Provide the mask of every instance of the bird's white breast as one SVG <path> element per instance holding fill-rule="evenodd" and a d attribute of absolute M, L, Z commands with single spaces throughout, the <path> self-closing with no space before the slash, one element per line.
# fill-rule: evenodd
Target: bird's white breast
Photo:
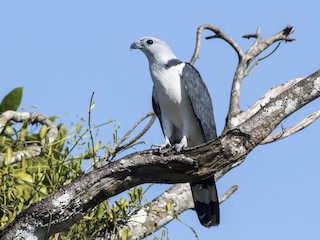
<path fill-rule="evenodd" d="M 175 104 L 180 104 L 182 99 L 182 94 L 181 81 L 180 77 L 184 66 L 186 64 L 182 63 L 180 64 L 172 67 L 168 69 L 163 68 L 161 69 L 156 69 L 151 72 L 153 81 L 158 95 L 160 100 L 161 99 L 162 99 L 168 103 Z"/>
<path fill-rule="evenodd" d="M 191 103 L 181 79 L 183 68 L 185 67 L 185 63 L 183 63 L 173 66 L 167 69 L 163 68 L 150 68 L 153 81 L 159 104 L 161 111 L 161 115 L 162 121 L 169 120 L 178 130 L 176 138 L 186 136 L 188 140 L 188 146 L 193 146 L 203 142 L 204 141 L 202 133 L 197 121 L 196 117 L 193 111 Z M 168 129 L 163 129 L 165 133 Z"/>
<path fill-rule="evenodd" d="M 181 109 L 185 99 L 183 96 L 185 93 L 184 87 L 181 87 L 181 81 L 180 77 L 185 64 L 183 63 L 173 66 L 167 69 L 161 68 L 151 69 L 151 73 L 155 88 L 158 98 L 162 114 L 163 117 L 167 117 L 177 127 L 181 129 L 183 124 L 182 119 Z"/>

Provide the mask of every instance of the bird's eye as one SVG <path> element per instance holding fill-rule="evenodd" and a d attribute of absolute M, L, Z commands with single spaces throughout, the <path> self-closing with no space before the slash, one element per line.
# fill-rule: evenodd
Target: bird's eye
<path fill-rule="evenodd" d="M 150 39 L 145 42 L 149 45 L 152 45 L 153 43 L 154 42 Z"/>

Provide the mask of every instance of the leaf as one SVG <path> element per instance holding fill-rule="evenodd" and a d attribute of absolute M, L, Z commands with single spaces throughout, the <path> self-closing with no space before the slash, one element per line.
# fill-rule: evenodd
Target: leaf
<path fill-rule="evenodd" d="M 25 203 L 25 199 L 29 199 L 31 195 L 32 187 L 29 186 L 25 184 L 19 184 L 14 187 L 14 191 L 13 192 L 16 198 L 20 199 L 22 204 L 22 208 L 23 206 L 24 201 Z"/>
<path fill-rule="evenodd" d="M 28 122 L 26 121 L 24 121 L 22 125 L 22 130 L 20 135 L 19 138 L 21 141 L 25 140 L 28 130 L 27 127 L 28 129 Z"/>
<path fill-rule="evenodd" d="M 76 134 L 80 134 L 81 130 L 83 126 L 79 123 L 77 123 L 76 126 Z"/>
<path fill-rule="evenodd" d="M 47 187 L 44 186 L 40 188 L 39 192 L 40 192 L 46 196 L 48 195 L 48 191 Z"/>
<path fill-rule="evenodd" d="M 94 148 L 94 152 L 97 152 L 99 150 L 101 143 L 101 141 L 98 141 L 98 142 Z"/>
<path fill-rule="evenodd" d="M 104 205 L 103 204 L 99 204 L 98 207 L 97 211 L 97 215 L 98 219 L 101 219 L 101 217 L 104 213 Z"/>
<path fill-rule="evenodd" d="M 6 126 L 4 130 L 4 132 L 5 134 L 10 136 L 12 134 L 13 130 L 11 126 Z"/>
<path fill-rule="evenodd" d="M 19 138 L 22 142 L 25 138 L 27 134 L 27 128 L 23 128 L 19 137 Z"/>
<path fill-rule="evenodd" d="M 43 125 L 40 130 L 39 137 L 40 135 L 40 139 L 43 139 L 46 135 L 48 131 L 48 126 L 47 125 Z"/>
<path fill-rule="evenodd" d="M 4 97 L 0 105 L 0 114 L 8 110 L 11 110 L 16 111 L 20 105 L 22 97 L 23 88 L 21 87 L 19 87 L 14 89 Z"/>
<path fill-rule="evenodd" d="M 16 173 L 13 173 L 11 174 L 12 176 L 20 179 L 26 182 L 33 183 L 34 181 L 31 175 L 25 172 L 20 172 Z"/>
<path fill-rule="evenodd" d="M 170 211 L 172 207 L 171 201 L 168 201 L 166 205 L 166 213 L 167 215 Z"/>
<path fill-rule="evenodd" d="M 121 240 L 129 240 L 131 235 L 131 231 L 129 229 L 125 227 L 122 231 L 121 236 Z"/>
<path fill-rule="evenodd" d="M 13 155 L 13 151 L 12 147 L 8 147 L 7 150 L 6 162 L 4 163 L 8 164 L 12 161 Z"/>
<path fill-rule="evenodd" d="M 89 112 L 95 107 L 95 103 L 93 103 L 95 102 L 91 103 L 89 110 Z"/>
<path fill-rule="evenodd" d="M 53 122 L 60 117 L 57 116 L 53 116 L 48 118 L 51 122 Z"/>
<path fill-rule="evenodd" d="M 166 235 L 166 231 L 164 229 L 162 230 L 161 239 L 164 239 Z"/>

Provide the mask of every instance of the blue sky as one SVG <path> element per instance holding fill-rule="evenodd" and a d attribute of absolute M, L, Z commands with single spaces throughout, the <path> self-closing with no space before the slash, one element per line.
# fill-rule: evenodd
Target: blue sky
<path fill-rule="evenodd" d="M 232 37 L 245 51 L 252 41 L 240 38 L 243 34 L 254 33 L 259 25 L 265 38 L 289 25 L 293 25 L 296 31 L 293 35 L 298 41 L 284 44 L 269 58 L 261 62 L 254 72 L 245 80 L 242 89 L 241 107 L 246 109 L 270 88 L 290 79 L 311 74 L 319 68 L 320 37 L 318 15 L 319 1 L 275 1 L 259 2 L 251 0 L 235 1 L 201 1 L 197 2 L 167 1 L 84 1 L 80 0 L 66 1 L 0 1 L 0 98 L 15 87 L 24 86 L 23 107 L 28 110 L 40 112 L 49 116 L 60 115 L 60 120 L 68 125 L 86 116 L 91 94 L 95 92 L 95 106 L 92 115 L 94 125 L 113 119 L 121 123 L 120 133 L 124 132 L 138 119 L 151 110 L 151 91 L 152 85 L 145 56 L 137 51 L 128 51 L 132 42 L 146 35 L 154 35 L 166 40 L 181 60 L 189 61 L 193 52 L 196 28 L 203 23 L 213 24 Z M 230 199 L 221 206 L 221 225 L 217 228 L 205 229 L 198 223 L 195 212 L 189 211 L 180 216 L 185 223 L 193 226 L 201 239 L 319 239 L 320 210 L 319 141 L 319 121 L 303 131 L 287 139 L 254 149 L 243 164 L 229 173 L 218 182 L 219 193 L 223 194 L 232 184 L 239 184 L 240 188 Z M 196 65 L 207 85 L 212 96 L 218 131 L 223 129 L 229 101 L 230 86 L 237 60 L 233 50 L 221 40 L 203 41 L 200 58 Z M 192 232 L 180 222 L 174 222 L 168 226 L 170 239 L 194 239 Z M 287 127 L 320 108 L 318 99 L 283 122 L 283 126 Z M 158 122 L 143 138 L 150 143 L 162 143 L 163 138 Z M 99 132 L 106 143 L 111 140 L 111 129 L 105 128 Z M 168 185 L 157 185 L 151 191 L 150 199 L 158 193 L 157 189 L 164 190 Z"/>

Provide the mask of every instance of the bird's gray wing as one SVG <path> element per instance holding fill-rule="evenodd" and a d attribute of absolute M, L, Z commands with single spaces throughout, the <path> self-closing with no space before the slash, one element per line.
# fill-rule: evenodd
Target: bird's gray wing
<path fill-rule="evenodd" d="M 216 129 L 211 98 L 208 90 L 199 73 L 192 65 L 185 63 L 185 67 L 182 71 L 181 79 L 193 108 L 193 110 L 198 120 L 198 124 L 201 126 L 205 140 L 206 142 L 216 138 Z M 190 184 L 194 201 L 195 209 L 202 225 L 209 227 L 218 225 L 220 221 L 220 213 L 218 196 L 214 176 L 210 176 L 210 177 L 200 181 L 192 182 Z"/>
<path fill-rule="evenodd" d="M 161 111 L 160 106 L 158 100 L 157 93 L 156 95 L 155 87 L 153 87 L 152 96 L 152 103 L 153 109 L 158 118 L 160 122 L 161 127 L 163 130 L 161 116 Z"/>
<path fill-rule="evenodd" d="M 189 63 L 185 63 L 185 67 L 183 69 L 181 77 L 182 83 L 184 85 L 185 89 L 193 108 L 193 110 L 203 131 L 204 136 L 206 141 L 209 141 L 217 137 L 215 124 L 213 112 L 213 108 L 211 98 L 209 92 L 200 75 L 198 71 L 191 65 Z"/>

